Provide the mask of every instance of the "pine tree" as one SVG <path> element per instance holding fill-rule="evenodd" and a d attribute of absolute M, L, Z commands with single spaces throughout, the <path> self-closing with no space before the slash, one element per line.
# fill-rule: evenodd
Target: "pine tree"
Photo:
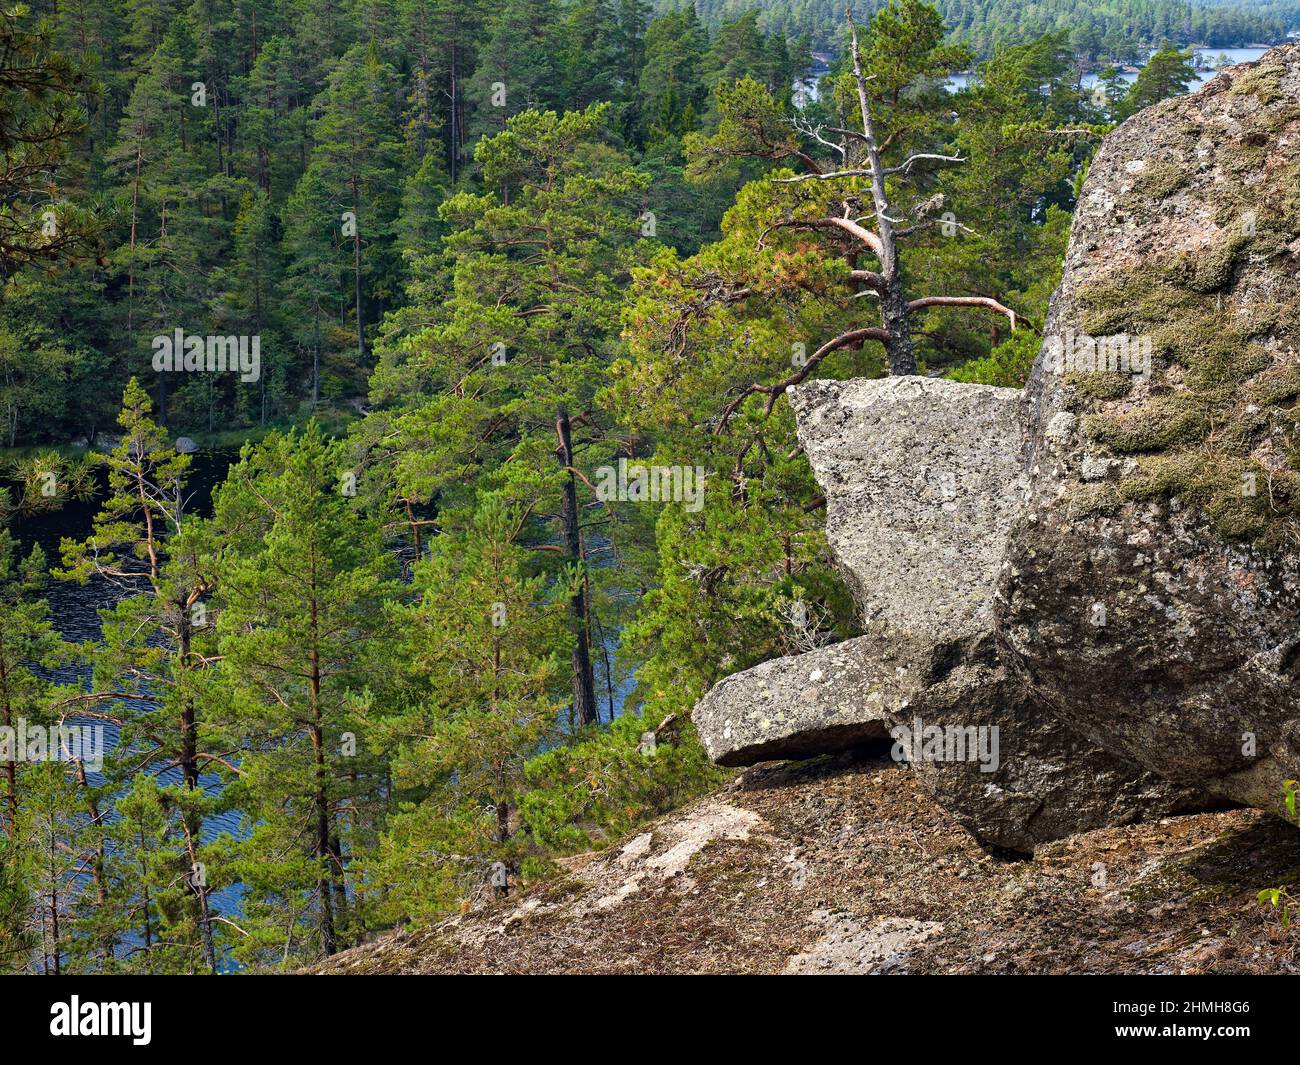
<path fill-rule="evenodd" d="M 350 488 L 351 473 L 341 444 L 327 441 L 314 423 L 301 433 L 273 434 L 256 448 L 247 447 L 216 496 L 215 519 L 227 544 L 218 570 L 220 678 L 209 693 L 231 732 L 242 737 L 239 771 L 230 793 L 246 816 L 248 836 L 235 847 L 234 865 L 258 887 L 259 897 L 246 908 L 247 923 L 257 929 L 250 943 L 236 946 L 236 958 L 267 963 L 266 938 L 276 929 L 277 962 L 289 957 L 331 955 L 356 934 L 350 917 L 353 848 L 364 848 L 369 808 L 385 786 L 381 767 L 368 753 L 359 712 L 371 694 L 384 695 L 390 680 L 383 616 L 393 564 L 377 520 L 362 513 Z"/>
<path fill-rule="evenodd" d="M 413 64 L 413 94 L 422 94 L 431 107 L 435 100 L 439 101 L 449 179 L 454 183 L 459 175 L 467 144 L 465 86 L 473 70 L 477 48 L 481 44 L 485 12 L 481 0 L 402 0 L 400 7 L 403 31 Z"/>
<path fill-rule="evenodd" d="M 31 927 L 32 893 L 22 852 L 8 838 L 0 838 L 0 975 L 24 971 L 39 940 Z"/>
<path fill-rule="evenodd" d="M 238 146 L 245 156 L 245 175 L 278 203 L 287 197 L 305 169 L 308 147 L 305 93 L 296 70 L 295 58 L 289 40 L 276 36 L 264 42 L 249 73 L 239 83 L 239 92 L 244 103 L 238 125 Z"/>
<path fill-rule="evenodd" d="M 240 387 L 240 413 L 244 420 L 265 424 L 285 389 L 287 370 L 279 345 L 279 303 L 277 291 L 283 275 L 278 221 L 268 194 L 259 189 L 245 195 L 233 227 L 234 257 L 220 301 L 213 314 L 214 325 L 219 333 L 259 337 L 260 375 L 256 385 Z M 247 395 L 254 387 L 257 391 L 255 397 Z"/>
<path fill-rule="evenodd" d="M 193 43 L 185 23 L 179 20 L 154 52 L 148 71 L 138 79 L 120 126 L 118 142 L 107 158 L 111 172 L 119 181 L 114 191 L 128 228 L 114 255 L 114 269 L 127 283 L 123 325 L 127 350 L 135 354 L 133 370 L 144 367 L 152 336 L 170 334 L 178 327 L 197 332 L 194 325 L 208 297 L 195 283 L 205 275 L 200 267 L 203 238 L 194 191 L 203 184 L 203 166 L 196 141 L 202 118 L 191 113 L 205 110 L 191 106 L 190 87 L 193 77 Z M 169 387 L 165 372 L 157 377 L 159 420 L 168 423 Z"/>
<path fill-rule="evenodd" d="M 214 588 L 208 560 L 214 548 L 207 524 L 187 512 L 185 485 L 190 456 L 177 453 L 150 417 L 150 400 L 133 377 L 124 393 L 120 443 L 107 458 L 108 492 L 86 541 L 62 541 L 63 567 L 55 575 L 84 583 L 93 577 L 113 583 L 125 596 L 102 612 L 102 641 L 95 651 L 92 699 L 129 698 L 116 718 L 124 750 L 138 744 L 147 754 L 133 759 L 134 769 L 178 773 L 183 790 L 197 796 L 185 809 L 185 834 L 192 844 L 202 836 L 202 773 L 230 765 L 222 755 L 221 738 L 213 735 L 199 716 L 200 674 L 213 658 L 206 599 Z M 198 914 L 191 922 L 207 969 L 216 969 L 208 885 L 195 881 L 189 903 Z"/>
<path fill-rule="evenodd" d="M 394 109 L 397 92 L 396 72 L 368 46 L 357 45 L 344 55 L 329 77 L 327 87 L 312 104 L 319 115 L 311 131 L 315 142 L 309 170 L 328 188 L 350 246 L 353 300 L 358 361 L 363 365 L 366 358 L 365 323 L 365 289 L 368 281 L 375 296 L 384 297 L 391 267 L 386 261 L 399 193 L 398 169 L 401 149 Z"/>
<path fill-rule="evenodd" d="M 1144 66 L 1118 107 L 1115 117 L 1117 121 L 1121 121 L 1142 109 L 1167 98 L 1184 94 L 1196 80 L 1196 73 L 1191 64 L 1191 50 L 1183 51 L 1167 46 L 1156 52 Z"/>
<path fill-rule="evenodd" d="M 349 342 L 356 337 L 341 324 L 349 301 L 340 280 L 346 276 L 348 264 L 336 204 L 321 168 L 313 168 L 303 175 L 284 208 L 282 219 L 284 238 L 282 247 L 288 261 L 280 296 L 290 332 L 309 369 L 309 401 L 314 410 L 322 397 L 323 380 L 336 363 L 340 375 L 347 371 L 346 354 Z M 332 374 L 331 379 L 346 379 Z"/>
<path fill-rule="evenodd" d="M 478 53 L 477 67 L 466 88 L 470 116 L 467 131 L 467 144 L 505 131 L 509 118 L 529 109 L 562 109 L 564 81 L 558 60 L 563 55 L 562 24 L 553 0 L 507 0 L 488 25 L 486 40 Z"/>
<path fill-rule="evenodd" d="M 298 61 L 301 80 L 309 95 L 313 95 L 323 89 L 335 60 L 346 52 L 357 39 L 357 29 L 351 10 L 351 5 L 343 0 L 291 0 L 289 14 L 293 35 L 293 53 Z"/>
<path fill-rule="evenodd" d="M 77 783 L 60 761 L 34 762 L 25 773 L 25 798 L 17 819 L 15 840 L 21 854 L 19 875 L 29 886 L 36 906 L 28 927 L 38 955 L 37 970 L 46 976 L 90 970 L 89 940 L 76 934 L 79 922 L 92 912 L 96 897 L 85 871 L 93 864 L 102 828 L 86 816 Z"/>
<path fill-rule="evenodd" d="M 455 230 L 446 243 L 453 270 L 454 300 L 440 308 L 424 307 L 412 317 L 436 323 L 391 340 L 372 383 L 376 398 L 397 408 L 373 427 L 381 434 L 370 460 L 389 469 L 396 498 L 476 510 L 480 494 L 492 493 L 545 523 L 521 528 L 536 550 L 551 553 L 582 576 L 569 595 L 575 721 L 584 725 L 598 720 L 592 655 L 594 634 L 585 515 L 601 502 L 590 497 L 582 470 L 612 459 L 617 446 L 594 400 L 616 349 L 618 294 L 643 222 L 636 206 L 646 182 L 620 155 L 601 144 L 607 104 L 563 116 L 528 111 L 510 120 L 506 132 L 481 145 L 476 156 L 492 193 L 459 193 L 443 206 L 443 217 Z"/>
<path fill-rule="evenodd" d="M 417 600 L 394 611 L 393 630 L 401 634 L 399 656 L 412 676 L 405 708 L 378 721 L 379 733 L 394 750 L 394 786 L 409 802 L 390 820 L 375 872 L 391 916 L 431 917 L 487 887 L 491 865 L 500 861 L 517 875 L 525 852 L 516 813 L 523 789 L 525 760 L 556 734 L 566 683 L 568 633 L 563 599 L 548 598 L 545 576 L 535 573 L 532 554 L 516 543 L 523 517 L 490 501 L 461 528 L 435 538 L 428 559 L 414 567 L 413 587 Z"/>
<path fill-rule="evenodd" d="M 206 799 L 179 786 L 161 786 L 156 776 L 135 773 L 117 795 L 108 831 L 110 839 L 108 866 L 112 887 L 107 907 L 96 918 L 113 929 L 121 943 L 130 945 L 105 964 L 105 970 L 141 974 L 190 974 L 204 970 L 205 962 L 196 945 L 204 939 L 198 923 L 204 915 L 192 905 L 195 892 L 213 874 L 215 847 L 204 847 L 192 834 L 192 826 L 202 821 L 203 812 L 192 808 L 196 803 L 206 805 Z"/>
<path fill-rule="evenodd" d="M 45 581 L 45 558 L 37 546 L 26 559 L 18 559 L 16 542 L 8 531 L 0 528 L 0 723 L 8 740 L 2 765 L 4 794 L 0 816 L 6 837 L 12 840 L 15 836 L 20 804 L 20 752 L 15 749 L 14 733 L 22 720 L 40 726 L 50 723 L 55 686 L 38 670 L 64 664 L 70 655 L 49 621 L 47 603 L 34 597 Z"/>
<path fill-rule="evenodd" d="M 38 23 L 24 5 L 0 11 L 0 141 L 5 149 L 0 158 L 0 202 L 6 206 L 0 214 L 0 279 L 7 279 L 23 266 L 32 263 L 56 264 L 85 253 L 92 227 L 85 215 L 58 202 L 55 177 L 67 173 L 69 150 L 86 123 L 76 95 L 88 86 L 85 78 L 52 48 L 52 30 L 48 23 Z"/>
<path fill-rule="evenodd" d="M 1069 209 L 1074 204 L 1069 183 L 1095 142 L 1088 134 L 1086 109 L 1061 35 L 1004 50 L 981 67 L 979 80 L 958 98 L 959 117 L 949 151 L 966 161 L 939 174 L 937 187 L 951 218 L 959 220 L 963 228 L 938 229 L 909 259 L 909 268 L 935 289 L 985 297 L 1015 307 L 1029 323 L 1040 322 L 1046 313 L 1046 301 L 1057 282 Z M 940 310 L 932 312 L 921 347 L 928 366 L 937 368 L 990 352 L 1013 335 L 1003 318 Z M 1079 131 L 1065 136 L 1055 132 L 1059 127 Z"/>
<path fill-rule="evenodd" d="M 115 373 L 113 353 L 115 335 L 111 315 L 105 314 L 106 295 L 101 274 L 93 267 L 76 267 L 48 277 L 25 271 L 10 281 L 0 308 L 0 338 L 0 355 L 13 370 L 5 373 L 0 389 L 5 392 L 10 444 L 64 443 L 71 437 L 92 440 L 98 430 L 115 420 L 117 409 L 114 397 L 103 386 Z"/>
<path fill-rule="evenodd" d="M 640 110 L 646 137 L 652 141 L 682 135 L 695 129 L 708 100 L 708 91 L 704 81 L 704 68 L 708 37 L 691 7 L 664 15 L 652 21 L 645 35 L 645 61 L 639 80 Z"/>
<path fill-rule="evenodd" d="M 615 112 L 621 112 L 624 101 L 623 75 L 625 68 L 622 52 L 624 33 L 612 0 L 577 0 L 567 14 L 568 51 L 564 66 L 569 82 L 564 91 L 564 99 L 567 109 L 580 110 L 595 103 L 608 102 L 615 104 Z M 615 117 L 612 121 L 621 126 L 621 120 Z"/>

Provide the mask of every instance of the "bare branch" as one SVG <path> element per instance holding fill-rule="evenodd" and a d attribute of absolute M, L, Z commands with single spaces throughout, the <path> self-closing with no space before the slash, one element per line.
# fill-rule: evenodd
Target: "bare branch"
<path fill-rule="evenodd" d="M 908 305 L 909 310 L 916 310 L 927 307 L 942 306 L 982 307 L 1008 317 L 1014 332 L 1017 325 L 1017 317 L 1016 312 L 993 298 L 974 296 L 967 297 L 957 296 L 931 296 L 911 300 Z"/>
<path fill-rule="evenodd" d="M 814 127 L 811 123 L 797 117 L 791 120 L 793 126 L 796 130 L 815 140 L 824 146 L 838 153 L 843 160 L 846 156 L 847 150 L 846 145 L 829 140 L 822 136 L 822 131 L 825 127 L 818 125 Z"/>
<path fill-rule="evenodd" d="M 889 338 L 885 329 L 878 327 L 865 327 L 845 332 L 821 345 L 796 372 L 774 385 L 751 384 L 728 404 L 721 414 L 713 435 L 721 435 L 735 413 L 749 396 L 757 394 L 766 394 L 768 398 L 764 408 L 764 415 L 770 415 L 778 398 L 788 389 L 802 382 L 823 359 L 834 351 L 870 340 L 875 340 L 885 343 Z"/>
<path fill-rule="evenodd" d="M 871 177 L 871 171 L 858 168 L 851 168 L 842 170 L 812 174 L 803 174 L 788 178 L 772 179 L 774 183 L 794 183 L 812 180 L 830 180 L 854 177 Z"/>
<path fill-rule="evenodd" d="M 885 169 L 885 175 L 892 175 L 909 172 L 912 165 L 917 161 L 928 160 L 957 163 L 963 163 L 967 160 L 963 157 L 927 153 L 918 153 L 911 156 L 901 164 Z"/>

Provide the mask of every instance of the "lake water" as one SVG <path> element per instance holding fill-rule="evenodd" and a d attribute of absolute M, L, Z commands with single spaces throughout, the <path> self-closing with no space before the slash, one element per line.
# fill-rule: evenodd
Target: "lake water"
<path fill-rule="evenodd" d="M 1242 63 L 1255 61 L 1267 52 L 1268 48 L 1256 47 L 1252 48 L 1198 48 L 1193 51 L 1203 69 L 1199 69 L 1190 91 L 1195 91 L 1214 77 L 1218 70 Z M 815 64 L 808 77 L 795 83 L 796 100 L 802 102 L 813 101 L 818 98 L 818 81 L 829 72 L 829 66 L 820 58 Z M 950 75 L 945 87 L 951 92 L 962 91 L 978 76 L 970 71 Z M 1081 86 L 1089 91 L 1098 84 L 1097 72 L 1088 72 L 1081 80 Z M 1135 72 L 1125 72 L 1120 75 L 1124 81 L 1131 83 L 1138 77 Z"/>
<path fill-rule="evenodd" d="M 1219 69 L 1259 59 L 1270 49 L 1262 48 L 1200 48 L 1193 50 L 1199 66 L 1204 65 L 1204 69 L 1198 69 L 1196 79 L 1190 90 L 1194 92 L 1213 78 Z M 957 73 L 949 78 L 946 86 L 950 92 L 957 92 L 967 87 L 978 76 L 972 73 Z M 1099 83 L 1097 72 L 1089 72 L 1082 77 L 1081 87 L 1089 91 Z M 1131 84 L 1138 75 L 1134 72 L 1122 72 L 1121 79 Z"/>

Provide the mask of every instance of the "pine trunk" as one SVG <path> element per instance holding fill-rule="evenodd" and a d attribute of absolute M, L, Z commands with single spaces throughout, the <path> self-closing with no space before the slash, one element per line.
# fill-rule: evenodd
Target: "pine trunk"
<path fill-rule="evenodd" d="M 569 601 L 570 619 L 575 638 L 572 656 L 574 703 L 574 720 L 582 726 L 598 722 L 593 670 L 588 633 L 588 604 L 583 581 L 579 580 Z M 565 553 L 578 567 L 584 562 L 574 466 L 570 419 L 567 411 L 560 410 L 556 425 L 561 460 L 565 469 L 562 521 Z"/>

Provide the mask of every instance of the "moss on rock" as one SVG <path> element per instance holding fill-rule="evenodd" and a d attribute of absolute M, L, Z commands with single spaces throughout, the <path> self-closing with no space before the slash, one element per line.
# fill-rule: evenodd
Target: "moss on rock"
<path fill-rule="evenodd" d="M 1157 201 L 1162 200 L 1172 195 L 1186 183 L 1192 174 L 1186 166 L 1167 161 L 1161 161 L 1149 165 L 1139 176 L 1134 184 L 1134 192 L 1146 198 Z"/>
<path fill-rule="evenodd" d="M 1083 398 L 1093 400 L 1105 400 L 1116 399 L 1126 395 L 1130 392 L 1133 382 L 1132 376 L 1118 372 L 1105 371 L 1101 372 L 1073 372 L 1066 375 L 1066 383 L 1072 386 Z"/>
<path fill-rule="evenodd" d="M 1084 420 L 1085 429 L 1094 440 L 1107 445 L 1120 454 L 1163 450 L 1182 444 L 1194 443 L 1204 438 L 1210 427 L 1206 412 L 1186 392 L 1160 396 L 1130 409 L 1090 415 Z"/>
<path fill-rule="evenodd" d="M 1283 94 L 1282 81 L 1285 74 L 1285 68 L 1276 65 L 1260 63 L 1252 66 L 1233 79 L 1231 91 L 1233 95 L 1251 94 L 1255 96 L 1264 104 L 1271 104 L 1281 99 Z"/>
<path fill-rule="evenodd" d="M 1149 384 L 1136 395 L 1109 373 L 1071 375 L 1067 380 L 1074 390 L 1086 434 L 1099 445 L 1137 460 L 1117 486 L 1076 484 L 1070 491 L 1070 508 L 1096 513 L 1127 503 L 1173 501 L 1200 508 L 1222 536 L 1263 543 L 1293 537 L 1300 515 L 1300 265 L 1300 161 L 1256 162 L 1262 173 L 1249 189 L 1230 181 L 1210 186 L 1211 206 L 1224 231 L 1207 249 L 1180 252 L 1094 281 L 1076 292 L 1077 317 L 1083 329 L 1095 337 L 1123 333 L 1150 341 L 1154 364 Z M 1271 81 L 1265 68 L 1242 91 L 1265 91 Z"/>
<path fill-rule="evenodd" d="M 1210 293 L 1218 291 L 1227 286 L 1232 279 L 1239 259 L 1252 238 L 1244 232 L 1238 231 L 1207 252 L 1183 257 L 1187 272 L 1187 285 L 1193 291 L 1199 293 Z"/>

